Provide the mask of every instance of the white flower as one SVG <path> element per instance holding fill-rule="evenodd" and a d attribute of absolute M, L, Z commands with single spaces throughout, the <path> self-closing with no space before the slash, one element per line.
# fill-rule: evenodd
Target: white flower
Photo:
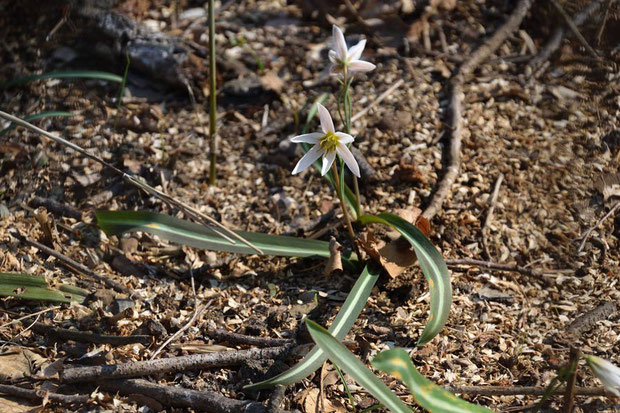
<path fill-rule="evenodd" d="M 366 43 L 365 39 L 361 41 L 349 49 L 347 47 L 343 33 L 339 27 L 333 24 L 333 40 L 336 50 L 329 50 L 329 58 L 333 65 L 331 69 L 332 74 L 345 71 L 345 67 L 348 72 L 366 72 L 374 70 L 376 66 L 369 62 L 360 60 L 360 58 Z"/>
<path fill-rule="evenodd" d="M 594 373 L 601 381 L 606 389 L 620 398 L 620 368 L 606 360 L 592 355 L 586 355 L 585 358 L 587 363 Z"/>
<path fill-rule="evenodd" d="M 291 142 L 300 143 L 309 143 L 315 145 L 299 160 L 292 173 L 293 175 L 297 174 L 304 170 L 314 163 L 319 157 L 323 156 L 321 174 L 324 175 L 329 171 L 338 153 L 351 172 L 359 178 L 360 172 L 358 164 L 350 150 L 346 145 L 351 143 L 355 140 L 351 135 L 341 132 L 336 132 L 333 123 L 332 118 L 327 109 L 319 103 L 318 110 L 322 132 L 309 133 L 290 138 Z"/>

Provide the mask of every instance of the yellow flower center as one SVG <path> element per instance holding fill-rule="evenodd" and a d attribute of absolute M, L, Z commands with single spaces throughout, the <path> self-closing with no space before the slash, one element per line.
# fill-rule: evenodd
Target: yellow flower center
<path fill-rule="evenodd" d="M 320 148 L 328 152 L 334 152 L 339 143 L 339 139 L 337 135 L 336 134 L 332 132 L 328 132 L 327 134 L 320 138 L 319 142 Z"/>

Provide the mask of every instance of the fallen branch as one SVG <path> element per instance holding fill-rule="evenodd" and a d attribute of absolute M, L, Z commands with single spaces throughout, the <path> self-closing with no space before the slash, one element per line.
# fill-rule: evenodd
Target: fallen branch
<path fill-rule="evenodd" d="M 274 389 L 271 394 L 271 396 L 268 403 L 267 408 L 268 413 L 281 413 L 282 411 L 281 406 L 284 399 L 286 390 L 286 386 L 282 385 L 276 385 Z"/>
<path fill-rule="evenodd" d="M 261 337 L 252 336 L 231 332 L 221 329 L 207 328 L 204 333 L 211 338 L 232 344 L 240 344 L 251 345 L 261 347 L 283 346 L 294 343 L 292 339 Z"/>
<path fill-rule="evenodd" d="M 445 389 L 453 393 L 462 394 L 471 394 L 488 396 L 517 395 L 544 395 L 547 390 L 546 387 L 509 386 L 508 386 L 446 386 Z M 601 387 L 575 387 L 574 391 L 574 395 L 587 396 L 598 396 L 615 397 L 613 394 Z M 556 389 L 555 393 L 564 393 L 567 389 L 564 387 Z"/>
<path fill-rule="evenodd" d="M 110 365 L 76 367 L 65 369 L 60 376 L 62 382 L 66 383 L 123 378 L 202 369 L 226 367 L 237 365 L 248 360 L 274 358 L 282 355 L 289 350 L 291 346 L 281 346 L 262 349 L 253 349 L 200 354 L 177 357 Z"/>
<path fill-rule="evenodd" d="M 583 236 L 580 244 L 578 248 L 577 252 L 580 253 L 584 247 L 592 232 L 597 228 L 619 208 L 620 208 L 620 200 L 611 208 L 611 210 L 600 219 L 598 220 L 596 224 L 589 228 L 587 230 Z"/>
<path fill-rule="evenodd" d="M 132 290 L 118 282 L 98 274 L 81 264 L 75 261 L 63 254 L 36 241 L 27 238 L 17 232 L 10 233 L 23 242 L 32 246 L 49 255 L 54 257 L 62 262 L 72 270 L 102 282 L 109 287 L 119 292 L 132 296 L 135 294 Z"/>
<path fill-rule="evenodd" d="M 530 61 L 529 66 L 533 68 L 537 68 L 542 66 L 560 46 L 566 32 L 566 28 L 563 26 L 559 26 L 554 31 L 545 45 L 534 58 Z M 581 25 L 593 14 L 598 11 L 606 0 L 594 0 L 580 12 L 573 17 L 572 21 L 576 27 Z M 612 4 L 615 0 L 611 0 Z"/>
<path fill-rule="evenodd" d="M 513 12 L 504 24 L 469 57 L 459 68 L 449 83 L 449 99 L 448 108 L 449 114 L 447 125 L 449 129 L 447 133 L 450 141 L 449 148 L 448 166 L 442 179 L 428 206 L 423 213 L 422 216 L 430 221 L 437 213 L 450 193 L 453 185 L 460 172 L 462 136 L 462 105 L 461 101 L 462 87 L 466 77 L 470 74 L 486 59 L 513 33 L 517 30 L 531 6 L 532 0 L 519 0 Z"/>
<path fill-rule="evenodd" d="M 618 306 L 614 301 L 610 301 L 601 304 L 595 308 L 579 316 L 568 326 L 567 331 L 573 334 L 578 334 L 587 330 L 594 326 L 599 321 L 610 318 L 612 316 L 617 312 Z"/>
<path fill-rule="evenodd" d="M 35 196 L 30 202 L 31 206 L 36 207 L 44 206 L 47 210 L 60 215 L 78 220 L 82 220 L 82 212 L 75 208 L 71 206 L 65 205 L 54 200 Z"/>
<path fill-rule="evenodd" d="M 492 270 L 506 271 L 511 272 L 518 272 L 522 274 L 532 276 L 537 276 L 541 274 L 538 271 L 516 265 L 508 264 L 496 263 L 488 261 L 479 260 L 473 259 L 465 258 L 463 259 L 447 259 L 445 263 L 449 266 L 476 266 L 481 267 Z"/>
<path fill-rule="evenodd" d="M 0 384 L 0 394 L 3 394 L 11 396 L 30 400 L 41 401 L 45 399 L 61 404 L 71 405 L 74 404 L 84 404 L 90 399 L 89 395 L 67 395 L 40 390 L 28 389 L 12 385 Z"/>
<path fill-rule="evenodd" d="M 36 323 L 32 326 L 32 330 L 38 333 L 43 334 L 48 338 L 53 340 L 58 339 L 66 341 L 70 340 L 78 342 L 101 344 L 109 344 L 113 346 L 119 346 L 138 343 L 149 344 L 153 341 L 153 337 L 146 335 L 137 335 L 125 336 L 107 335 L 81 331 L 73 330 L 51 326 L 40 323 Z"/>
<path fill-rule="evenodd" d="M 134 394 L 140 394 L 154 399 L 167 406 L 186 408 L 213 413 L 266 413 L 267 409 L 262 404 L 251 401 L 243 401 L 228 398 L 218 393 L 205 390 L 200 391 L 151 383 L 145 380 L 139 379 L 121 380 L 104 381 L 97 383 L 100 388 L 107 391 L 112 391 L 127 395 Z"/>

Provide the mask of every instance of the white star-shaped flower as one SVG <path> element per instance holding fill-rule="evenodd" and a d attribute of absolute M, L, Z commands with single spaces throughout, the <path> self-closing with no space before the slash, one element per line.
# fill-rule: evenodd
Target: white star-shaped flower
<path fill-rule="evenodd" d="M 341 132 L 336 132 L 334 126 L 331 116 L 326 108 L 319 103 L 318 110 L 322 132 L 309 133 L 293 137 L 290 141 L 296 143 L 307 143 L 315 145 L 299 160 L 292 173 L 293 175 L 297 174 L 306 169 L 316 161 L 319 157 L 323 157 L 322 162 L 321 175 L 325 175 L 331 167 L 337 155 L 341 157 L 351 172 L 359 178 L 360 172 L 358 164 L 350 150 L 346 145 L 351 143 L 355 140 L 351 135 Z"/>
<path fill-rule="evenodd" d="M 366 44 L 366 39 L 362 40 L 348 50 L 343 33 L 339 27 L 333 24 L 333 41 L 335 45 L 335 50 L 329 50 L 329 58 L 333 65 L 330 71 L 334 74 L 342 72 L 346 69 L 349 72 L 366 72 L 374 70 L 376 66 L 368 61 L 359 60 Z"/>
<path fill-rule="evenodd" d="M 620 398 L 620 368 L 606 360 L 592 355 L 586 355 L 585 358 L 587 363 L 590 367 L 595 375 L 600 379 L 606 389 Z"/>

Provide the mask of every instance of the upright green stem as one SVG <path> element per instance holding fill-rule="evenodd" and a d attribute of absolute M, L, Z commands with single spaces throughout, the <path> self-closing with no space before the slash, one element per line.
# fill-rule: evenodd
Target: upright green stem
<path fill-rule="evenodd" d="M 209 48 L 210 86 L 210 110 L 209 127 L 210 149 L 210 166 L 209 181 L 210 185 L 215 185 L 216 181 L 216 166 L 217 144 L 217 132 L 216 99 L 216 64 L 215 41 L 215 25 L 214 4 L 214 0 L 209 0 L 208 10 L 209 12 Z"/>
<path fill-rule="evenodd" d="M 347 67 L 345 65 L 343 72 L 343 101 L 345 124 L 345 132 L 349 134 L 351 133 L 351 102 L 349 92 L 349 87 L 347 75 L 348 75 Z M 353 175 L 353 182 L 355 197 L 355 202 L 356 216 L 359 217 L 362 215 L 359 186 L 357 176 Z"/>
<path fill-rule="evenodd" d="M 352 227 L 351 222 L 344 199 L 342 188 L 341 189 L 337 163 L 337 162 L 332 163 L 332 167 L 336 189 L 337 194 L 339 198 L 341 208 L 343 212 L 343 215 L 348 232 L 353 248 L 357 248 L 355 241 L 355 235 Z"/>

